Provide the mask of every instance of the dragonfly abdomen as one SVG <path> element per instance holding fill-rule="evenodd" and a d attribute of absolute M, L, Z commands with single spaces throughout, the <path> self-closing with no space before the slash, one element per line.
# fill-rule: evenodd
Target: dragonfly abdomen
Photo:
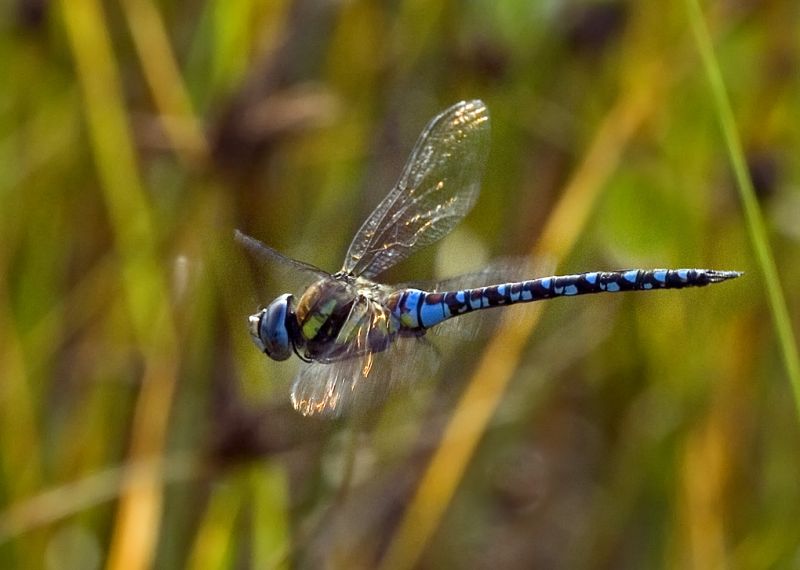
<path fill-rule="evenodd" d="M 540 278 L 531 280 L 446 292 L 428 292 L 409 288 L 393 296 L 389 307 L 400 320 L 403 327 L 428 329 L 445 320 L 471 311 L 566 296 L 573 296 L 596 293 L 667 289 L 702 286 L 738 277 L 740 272 L 699 269 L 658 269 L 652 270 L 635 269 L 630 270 L 607 272 L 595 272 Z"/>

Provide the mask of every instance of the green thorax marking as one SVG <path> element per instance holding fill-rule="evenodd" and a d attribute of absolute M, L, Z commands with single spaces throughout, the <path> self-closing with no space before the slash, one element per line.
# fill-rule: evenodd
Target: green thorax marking
<path fill-rule="evenodd" d="M 311 340 L 315 338 L 319 332 L 321 328 L 330 317 L 337 304 L 336 299 L 331 299 L 319 307 L 317 311 L 309 315 L 303 325 L 301 330 L 303 335 L 307 340 Z"/>
<path fill-rule="evenodd" d="M 296 308 L 296 316 L 302 335 L 306 341 L 323 340 L 335 336 L 349 312 L 354 300 L 351 292 L 345 284 L 332 279 L 324 279 L 310 286 L 301 297 Z"/>

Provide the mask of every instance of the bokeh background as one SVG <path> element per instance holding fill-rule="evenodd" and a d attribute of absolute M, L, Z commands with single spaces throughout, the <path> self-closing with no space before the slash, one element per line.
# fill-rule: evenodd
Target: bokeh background
<path fill-rule="evenodd" d="M 800 6 L 794 1 L 721 0 L 676 2 L 591 1 L 293 0 L 184 1 L 8 0 L 0 6 L 0 537 L 0 566 L 11 568 L 502 568 L 791 568 L 800 564 L 800 437 L 797 402 L 790 386 L 793 339 L 775 321 L 798 326 L 800 263 L 800 72 Z M 387 282 L 437 278 L 476 269 L 497 256 L 565 272 L 638 267 L 708 267 L 746 271 L 744 278 L 705 289 L 556 300 L 530 310 L 507 309 L 512 318 L 477 339 L 444 342 L 439 377 L 424 379 L 366 419 L 329 421 L 299 417 L 287 396 L 297 362 L 270 363 L 250 344 L 245 317 L 288 287 L 291 280 L 250 260 L 231 238 L 237 227 L 287 254 L 335 272 L 358 225 L 392 186 L 420 130 L 433 115 L 460 99 L 484 99 L 492 112 L 492 149 L 478 207 L 449 238 L 388 272 Z M 769 239 L 745 212 L 720 120 L 726 106 L 713 96 L 701 53 L 706 25 L 732 107 L 732 119 Z M 776 260 L 777 277 L 758 262 L 758 248 Z M 767 285 L 785 287 L 786 301 L 768 301 Z"/>

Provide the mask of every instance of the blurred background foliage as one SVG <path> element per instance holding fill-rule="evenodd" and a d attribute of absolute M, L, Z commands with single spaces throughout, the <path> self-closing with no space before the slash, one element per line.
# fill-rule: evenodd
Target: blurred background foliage
<path fill-rule="evenodd" d="M 119 568 L 426 567 L 514 568 L 795 567 L 800 563 L 800 443 L 796 410 L 708 86 L 685 3 L 617 1 L 270 0 L 190 1 L 7 0 L 0 7 L 0 301 L 0 566 L 23 568 Z M 571 299 L 517 312 L 492 335 L 443 348 L 441 371 L 363 422 L 302 419 L 288 405 L 289 384 L 297 363 L 270 363 L 250 344 L 244 319 L 290 284 L 281 274 L 255 267 L 231 240 L 237 227 L 292 256 L 335 271 L 356 228 L 393 184 L 417 135 L 429 118 L 458 99 L 485 99 L 492 113 L 492 150 L 479 204 L 463 224 L 440 244 L 389 271 L 386 281 L 429 279 L 476 269 L 493 257 L 534 255 L 562 272 L 666 266 L 744 270 L 745 278 L 708 289 Z M 701 5 L 719 61 L 796 330 L 800 273 L 799 8 L 792 0 L 713 0 Z"/>

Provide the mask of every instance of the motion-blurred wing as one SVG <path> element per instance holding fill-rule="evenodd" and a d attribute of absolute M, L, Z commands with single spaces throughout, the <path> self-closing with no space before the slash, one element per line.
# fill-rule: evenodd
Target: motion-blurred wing
<path fill-rule="evenodd" d="M 398 183 L 372 213 L 359 230 L 349 248 L 342 270 L 352 274 L 372 278 L 416 251 L 438 240 L 451 231 L 473 206 L 477 198 L 490 143 L 490 125 L 488 109 L 481 100 L 459 102 L 433 119 L 423 131 L 414 148 Z"/>
<path fill-rule="evenodd" d="M 510 256 L 493 259 L 480 268 L 466 273 L 439 279 L 407 282 L 391 285 L 395 289 L 414 288 L 438 292 L 480 287 L 495 284 L 520 281 L 532 279 L 538 276 L 551 274 L 552 264 L 539 260 L 535 263 L 525 256 Z"/>
<path fill-rule="evenodd" d="M 303 366 L 294 381 L 291 392 L 291 401 L 294 408 L 305 416 L 338 417 L 351 408 L 357 396 L 356 388 L 364 389 L 363 385 L 374 381 L 378 374 L 372 374 L 365 357 L 355 357 L 350 359 L 328 364 L 315 361 Z"/>
<path fill-rule="evenodd" d="M 316 415 L 336 417 L 357 410 L 366 411 L 395 391 L 398 386 L 412 381 L 421 376 L 430 376 L 436 369 L 438 358 L 433 348 L 416 337 L 400 337 L 390 338 L 386 333 L 385 323 L 386 315 L 367 302 L 357 302 L 336 340 L 332 345 L 328 355 L 303 366 L 295 379 L 291 394 L 291 401 L 296 410 L 307 416 Z"/>
<path fill-rule="evenodd" d="M 344 415 L 358 415 L 370 411 L 394 394 L 417 381 L 430 379 L 438 369 L 439 356 L 432 346 L 424 341 L 424 337 L 404 337 L 396 339 L 386 351 L 364 355 L 328 364 L 315 361 L 304 366 L 295 378 L 291 393 L 291 401 L 296 410 L 306 416 L 338 417 Z"/>
<path fill-rule="evenodd" d="M 433 281 L 417 282 L 395 285 L 397 289 L 414 288 L 435 292 L 447 292 L 481 287 L 491 285 L 517 282 L 551 274 L 553 264 L 543 259 L 537 259 L 536 263 L 527 257 L 519 256 L 494 259 L 481 269 L 456 276 Z M 428 329 L 427 335 L 462 340 L 472 340 L 489 334 L 499 323 L 503 315 L 509 311 L 515 314 L 520 314 L 524 311 L 531 310 L 531 305 L 524 304 L 501 310 L 499 308 L 467 312 Z"/>

